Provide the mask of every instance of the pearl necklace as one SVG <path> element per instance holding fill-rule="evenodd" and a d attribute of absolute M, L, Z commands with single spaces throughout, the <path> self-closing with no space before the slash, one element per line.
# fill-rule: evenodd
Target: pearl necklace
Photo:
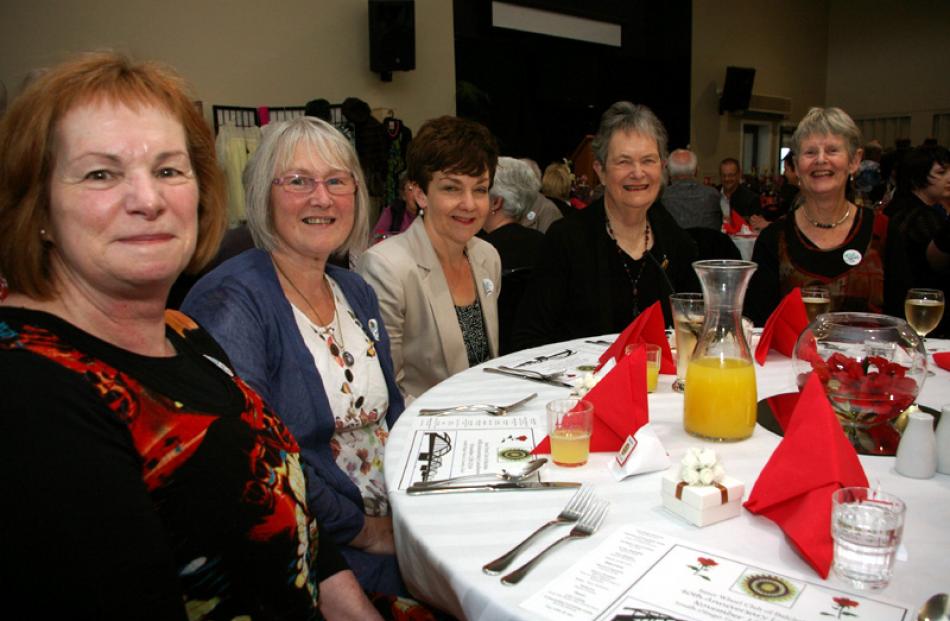
<path fill-rule="evenodd" d="M 846 212 L 840 219 L 833 223 L 823 223 L 813 219 L 809 215 L 806 208 L 802 205 L 802 214 L 809 223 L 818 228 L 827 230 L 829 229 L 833 229 L 842 224 L 847 220 L 851 213 L 851 206 L 849 202 Z"/>
<path fill-rule="evenodd" d="M 347 350 L 345 345 L 342 327 L 339 321 L 339 315 L 337 308 L 335 292 L 331 289 L 331 294 L 334 299 L 334 311 L 333 320 L 336 324 L 335 328 L 332 324 L 327 331 L 331 334 L 329 340 L 324 333 L 318 330 L 314 330 L 317 335 L 327 344 L 331 354 L 335 357 L 340 357 L 347 367 L 351 367 L 355 361 L 353 355 Z M 307 298 L 283 270 L 275 258 L 271 256 L 272 261 L 277 270 L 283 277 L 297 294 L 302 298 L 309 308 L 317 318 L 321 326 L 325 326 L 330 322 L 324 322 L 320 314 Z M 338 348 L 332 336 L 339 338 L 340 345 Z"/>

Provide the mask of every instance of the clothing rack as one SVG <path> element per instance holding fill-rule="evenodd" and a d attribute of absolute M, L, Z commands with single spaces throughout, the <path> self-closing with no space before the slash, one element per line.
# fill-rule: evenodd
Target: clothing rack
<path fill-rule="evenodd" d="M 220 126 L 228 123 L 238 127 L 248 127 L 261 126 L 259 108 L 234 106 L 213 105 L 214 130 L 217 135 Z M 266 107 L 270 121 L 287 121 L 304 115 L 305 107 L 301 106 L 270 107 Z M 343 116 L 341 104 L 330 104 L 331 124 L 341 129 L 349 124 Z"/>

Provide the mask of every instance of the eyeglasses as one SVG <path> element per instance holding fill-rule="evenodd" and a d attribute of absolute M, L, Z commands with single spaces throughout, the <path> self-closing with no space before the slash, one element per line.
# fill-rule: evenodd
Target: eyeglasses
<path fill-rule="evenodd" d="M 294 193 L 307 194 L 313 193 L 318 185 L 323 184 L 328 193 L 339 196 L 351 195 L 357 191 L 357 181 L 349 174 L 338 174 L 323 180 L 297 174 L 291 174 L 273 180 L 273 184 L 283 187 L 285 191 Z"/>

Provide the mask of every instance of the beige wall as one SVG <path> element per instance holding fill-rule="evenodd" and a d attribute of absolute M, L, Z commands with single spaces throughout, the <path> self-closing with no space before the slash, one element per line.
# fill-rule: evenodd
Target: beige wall
<path fill-rule="evenodd" d="M 302 106 L 309 100 L 322 97 L 335 104 L 350 96 L 360 97 L 372 107 L 391 108 L 415 131 L 426 118 L 455 112 L 455 83 L 452 2 L 448 0 L 416 0 L 416 71 L 394 73 L 393 81 L 385 84 L 369 68 L 367 0 L 281 0 L 277 2 L 190 0 L 31 0 L 27 2 L 4 2 L 0 11 L 0 78 L 13 96 L 30 69 L 51 65 L 73 52 L 110 47 L 130 54 L 137 59 L 159 59 L 177 68 L 192 84 L 197 97 L 203 101 L 209 120 L 211 104 L 251 106 Z"/>
<path fill-rule="evenodd" d="M 932 133 L 934 112 L 950 112 L 950 3 L 945 0 L 903 0 L 899 2 L 868 2 L 864 0 L 832 0 L 830 12 L 830 31 L 827 70 L 827 104 L 840 106 L 856 118 L 911 115 L 911 142 L 919 144 Z"/>
<path fill-rule="evenodd" d="M 722 88 L 726 67 L 730 65 L 756 68 L 753 93 L 791 98 L 792 110 L 789 121 L 794 124 L 811 106 L 823 104 L 825 97 L 825 70 L 827 62 L 828 0 L 799 0 L 795 2 L 772 1 L 757 3 L 740 0 L 693 0 L 692 94 L 691 99 L 691 145 L 700 161 L 700 176 L 708 175 L 718 182 L 718 162 L 725 157 L 740 157 L 740 118 L 729 114 L 719 115 L 717 90 Z"/>

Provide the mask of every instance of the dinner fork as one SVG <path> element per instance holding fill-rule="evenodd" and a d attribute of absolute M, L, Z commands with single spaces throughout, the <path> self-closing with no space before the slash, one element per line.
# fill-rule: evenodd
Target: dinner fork
<path fill-rule="evenodd" d="M 521 567 L 500 579 L 503 584 L 510 585 L 518 584 L 529 572 L 536 565 L 552 550 L 565 541 L 589 537 L 597 531 L 605 518 L 609 504 L 607 500 L 595 500 L 584 513 L 569 534 L 557 540 Z"/>
<path fill-rule="evenodd" d="M 593 497 L 592 488 L 588 486 L 582 486 L 555 519 L 544 524 L 513 548 L 498 558 L 483 566 L 483 572 L 492 575 L 496 575 L 509 566 L 516 556 L 541 533 L 551 526 L 578 522 Z"/>

